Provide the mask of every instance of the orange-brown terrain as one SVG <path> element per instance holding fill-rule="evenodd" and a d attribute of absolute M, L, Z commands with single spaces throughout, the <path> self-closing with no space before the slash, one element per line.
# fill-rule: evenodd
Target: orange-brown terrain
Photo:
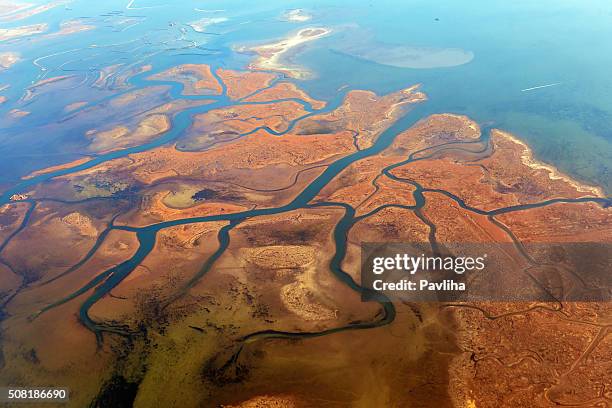
<path fill-rule="evenodd" d="M 221 93 L 222 89 L 220 84 L 214 77 L 209 66 L 200 64 L 187 64 L 171 68 L 163 72 L 151 76 L 150 79 L 160 81 L 176 81 L 181 83 L 184 87 L 183 93 L 186 95 L 215 95 Z"/>
<path fill-rule="evenodd" d="M 219 77 L 223 82 L 227 88 L 227 96 L 234 100 L 242 99 L 250 95 L 267 87 L 276 76 L 270 73 L 256 72 L 240 72 L 231 70 L 219 69 L 217 73 Z"/>
<path fill-rule="evenodd" d="M 483 302 L 431 303 L 362 301 L 360 283 L 361 244 L 365 242 L 411 242 L 429 249 L 461 242 L 502 244 L 516 271 L 507 281 L 520 286 L 527 276 L 544 277 L 545 253 L 529 252 L 534 243 L 585 242 L 612 243 L 612 212 L 600 189 L 583 184 L 538 161 L 520 139 L 501 130 L 486 131 L 466 116 L 438 114 L 423 118 L 374 151 L 392 124 L 427 97 L 414 86 L 381 97 L 369 91 L 349 91 L 337 107 L 313 99 L 293 84 L 267 72 L 238 72 L 191 64 L 172 68 L 150 76 L 150 80 L 181 83 L 183 95 L 202 96 L 201 100 L 171 99 L 167 83 L 126 92 L 103 108 L 87 107 L 74 113 L 73 120 L 84 121 L 91 115 L 126 110 L 133 113 L 129 122 L 112 115 L 105 127 L 84 134 L 91 152 L 104 153 L 152 143 L 149 147 L 47 180 L 23 191 L 15 201 L 0 207 L 0 289 L 3 311 L 0 383 L 69 386 L 72 406 L 103 406 L 111 394 L 136 406 L 313 407 L 377 406 L 496 407 L 608 406 L 612 401 L 610 377 L 612 345 L 610 302 Z M 189 108 L 190 123 L 178 137 L 156 146 L 153 142 L 173 129 L 175 119 Z M 35 177 L 69 169 L 87 162 L 82 159 L 31 174 Z M 580 284 L 570 273 L 558 279 Z M 609 290 L 605 277 L 598 283 Z"/>
<path fill-rule="evenodd" d="M 326 106 L 326 102 L 313 99 L 303 91 L 298 88 L 295 84 L 287 82 L 282 82 L 270 87 L 259 91 L 244 99 L 245 102 L 268 102 L 272 100 L 296 98 L 311 104 L 314 109 L 322 109 Z"/>

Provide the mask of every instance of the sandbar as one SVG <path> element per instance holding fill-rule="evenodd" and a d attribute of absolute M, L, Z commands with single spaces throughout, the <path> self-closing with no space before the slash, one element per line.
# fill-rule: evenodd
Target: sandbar
<path fill-rule="evenodd" d="M 283 20 L 291 22 L 304 22 L 308 21 L 312 19 L 312 15 L 306 12 L 304 9 L 298 8 L 299 9 L 294 9 L 286 11 L 282 16 Z"/>
<path fill-rule="evenodd" d="M 331 33 L 331 29 L 323 27 L 309 27 L 300 30 L 295 34 L 284 39 L 273 43 L 250 47 L 244 47 L 237 50 L 241 52 L 251 51 L 257 54 L 258 58 L 249 65 L 249 69 L 280 71 L 294 78 L 303 79 L 311 75 L 307 70 L 302 67 L 293 66 L 287 63 L 286 59 L 290 53 L 298 47 L 310 42 L 321 38 Z"/>
<path fill-rule="evenodd" d="M 19 62 L 20 58 L 19 54 L 15 52 L 2 52 L 4 53 L 0 53 L 0 70 L 7 69 L 18 62 Z"/>
<path fill-rule="evenodd" d="M 30 36 L 42 33 L 46 31 L 49 26 L 45 23 L 41 23 L 30 25 L 7 29 L 0 29 L 0 41 L 3 41 Z"/>

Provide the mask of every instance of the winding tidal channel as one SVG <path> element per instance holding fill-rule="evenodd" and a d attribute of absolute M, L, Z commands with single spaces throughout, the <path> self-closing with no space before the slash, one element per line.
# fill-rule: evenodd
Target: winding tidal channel
<path fill-rule="evenodd" d="M 369 329 L 389 324 L 395 319 L 395 306 L 381 294 L 372 293 L 357 284 L 349 274 L 342 270 L 341 265 L 346 253 L 348 233 L 355 223 L 387 207 L 400 207 L 412 210 L 430 229 L 430 245 L 436 251 L 435 226 L 420 212 L 427 202 L 424 192 L 444 194 L 466 210 L 491 217 L 509 212 L 541 207 L 560 202 L 595 202 L 607 207 L 611 202 L 609 198 L 554 199 L 538 203 L 514 206 L 485 211 L 471 207 L 448 191 L 429 189 L 409 180 L 396 177 L 391 172 L 394 168 L 429 157 L 421 155 L 447 149 L 460 149 L 466 145 L 488 146 L 488 135 L 484 134 L 477 141 L 448 143 L 411 153 L 407 159 L 383 169 L 381 173 L 394 180 L 409 184 L 416 189 L 412 192 L 416 204 L 412 206 L 403 206 L 388 204 L 362 216 L 356 217 L 354 208 L 344 203 L 322 202 L 312 202 L 322 189 L 335 177 L 354 162 L 379 153 L 388 147 L 397 135 L 412 126 L 427 114 L 422 107 L 414 108 L 379 135 L 372 147 L 356 151 L 329 164 L 321 174 L 309 184 L 288 204 L 273 208 L 254 209 L 236 213 L 178 219 L 141 227 L 117 226 L 112 223 L 99 236 L 95 244 L 84 258 L 60 275 L 46 282 L 33 282 L 43 285 L 68 275 L 78 269 L 93 256 L 112 230 L 121 230 L 135 233 L 140 244 L 136 252 L 130 259 L 101 273 L 77 291 L 41 309 L 32 319 L 55 307 L 78 298 L 90 292 L 80 306 L 79 316 L 82 324 L 94 333 L 100 343 L 104 332 L 131 336 L 130 332 L 124 328 L 94 321 L 89 315 L 90 308 L 123 281 L 153 250 L 158 232 L 166 228 L 188 224 L 222 221 L 228 222 L 218 233 L 219 247 L 206 261 L 197 273 L 188 280 L 173 296 L 166 300 L 166 305 L 181 297 L 211 269 L 229 246 L 231 230 L 247 219 L 278 214 L 300 209 L 326 206 L 342 208 L 345 213 L 334 229 L 335 253 L 330 262 L 330 270 L 340 280 L 360 295 L 367 296 L 381 304 L 382 312 L 375 321 L 350 324 L 317 332 L 288 332 L 269 330 L 253 333 L 242 338 L 241 342 L 252 342 L 260 339 L 286 337 L 316 337 L 347 330 Z M 213 103 L 184 110 L 174 117 L 171 129 L 153 142 L 134 147 L 96 156 L 86 163 L 44 174 L 24 180 L 0 195 L 0 206 L 11 202 L 10 197 L 54 178 L 78 172 L 118 158 L 153 149 L 177 140 L 191 125 L 195 114 L 230 106 L 245 104 L 267 104 L 289 100 L 299 102 L 310 113 L 293 121 L 285 131 L 279 132 L 264 128 L 270 134 L 281 137 L 292 129 L 296 123 L 306 117 L 335 110 L 341 103 L 348 88 L 323 110 L 314 110 L 309 103 L 295 98 L 260 102 L 243 102 L 252 94 L 237 101 L 230 100 L 223 82 L 217 77 L 223 88 L 222 94 L 217 96 L 182 96 L 183 84 L 172 82 L 149 81 L 143 77 L 153 74 L 149 72 L 134 76 L 129 82 L 137 89 L 160 84 L 170 86 L 170 95 L 176 99 L 207 100 Z M 26 199 L 31 205 L 20 227 L 0 245 L 0 253 L 12 238 L 26 227 L 36 204 L 36 200 Z M 268 87 L 285 78 L 279 76 Z"/>

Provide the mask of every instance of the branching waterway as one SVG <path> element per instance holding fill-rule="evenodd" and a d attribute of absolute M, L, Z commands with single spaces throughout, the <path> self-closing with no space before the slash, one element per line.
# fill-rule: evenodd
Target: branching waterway
<path fill-rule="evenodd" d="M 421 213 L 426 203 L 425 192 L 442 194 L 456 202 L 461 208 L 474 213 L 491 217 L 502 214 L 564 202 L 593 202 L 606 206 L 610 205 L 610 200 L 605 198 L 553 199 L 537 203 L 512 206 L 486 211 L 467 205 L 462 199 L 445 190 L 427 188 L 413 181 L 395 176 L 391 170 L 416 161 L 425 159 L 442 151 L 451 149 L 464 150 L 469 153 L 485 153 L 488 146 L 488 135 L 484 134 L 478 140 L 466 142 L 450 142 L 413 152 L 405 160 L 386 167 L 374 181 L 383 176 L 409 184 L 416 205 L 410 206 L 388 203 L 364 215 L 356 216 L 354 208 L 345 203 L 323 202 L 314 201 L 323 188 L 345 169 L 357 161 L 381 152 L 392 143 L 396 135 L 409 128 L 428 113 L 423 107 L 416 107 L 381 133 L 372 146 L 356 151 L 329 164 L 314 167 L 325 167 L 321 174 L 312 181 L 289 203 L 278 207 L 253 209 L 235 213 L 185 218 L 138 227 L 114 225 L 114 218 L 98 237 L 94 245 L 82 259 L 62 273 L 47 281 L 30 283 L 42 285 L 64 278 L 84 265 L 96 253 L 111 231 L 116 230 L 135 233 L 138 241 L 138 249 L 131 258 L 101 273 L 75 292 L 41 309 L 32 319 L 58 306 L 86 295 L 80 307 L 79 314 L 81 323 L 94 333 L 100 343 L 103 339 L 103 332 L 131 336 L 130 329 L 95 321 L 89 315 L 90 308 L 108 294 L 139 266 L 153 250 L 158 232 L 164 229 L 181 225 L 222 221 L 228 223 L 218 231 L 218 247 L 197 272 L 164 303 L 166 307 L 187 293 L 215 264 L 229 246 L 232 230 L 243 221 L 253 218 L 280 214 L 300 209 L 331 207 L 342 209 L 344 214 L 334 229 L 335 252 L 329 264 L 331 273 L 358 294 L 380 303 L 382 309 L 375 320 L 368 322 L 359 322 L 315 332 L 290 332 L 267 330 L 249 334 L 241 338 L 240 342 L 251 342 L 264 338 L 307 337 L 322 336 L 342 331 L 375 328 L 391 323 L 395 317 L 395 308 L 392 302 L 380 294 L 370 292 L 358 284 L 341 266 L 347 251 L 347 237 L 353 225 L 385 208 L 400 207 L 413 212 L 429 229 L 429 239 L 432 250 L 437 251 L 436 226 Z M 85 163 L 32 177 L 5 191 L 0 197 L 0 206 L 9 203 L 12 195 L 25 192 L 39 184 L 60 176 L 72 174 L 135 153 L 144 152 L 171 143 L 183 135 L 192 125 L 194 115 L 231 106 L 250 104 L 267 104 L 285 101 L 299 102 L 308 113 L 292 121 L 284 131 L 275 131 L 267 127 L 261 127 L 241 136 L 247 135 L 262 129 L 272 135 L 280 137 L 291 131 L 298 122 L 310 116 L 332 111 L 341 104 L 347 89 L 323 109 L 315 110 L 308 102 L 295 98 L 282 99 L 263 102 L 245 102 L 246 98 L 263 91 L 263 89 L 236 101 L 229 99 L 223 80 L 216 78 L 223 87 L 221 95 L 189 96 L 182 95 L 183 84 L 169 81 L 150 81 L 144 78 L 151 71 L 134 76 L 130 81 L 137 89 L 160 84 L 169 86 L 171 95 L 174 99 L 204 100 L 212 102 L 206 105 L 186 109 L 175 116 L 170 130 L 154 141 L 137 146 L 96 156 Z M 0 253 L 10 240 L 26 227 L 38 200 L 28 199 L 30 206 L 20 227 L 0 245 Z M 285 78 L 279 75 L 265 89 L 269 88 Z M 476 152 L 468 148 L 473 146 L 482 148 Z M 301 174 L 297 174 L 291 186 L 295 184 Z"/>

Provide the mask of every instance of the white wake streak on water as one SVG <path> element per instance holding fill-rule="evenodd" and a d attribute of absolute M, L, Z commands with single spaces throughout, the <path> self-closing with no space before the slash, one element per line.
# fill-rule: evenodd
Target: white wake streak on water
<path fill-rule="evenodd" d="M 551 87 L 561 85 L 562 83 L 560 82 L 558 83 L 554 83 L 538 86 L 522 89 L 521 92 L 526 92 L 539 89 Z"/>

